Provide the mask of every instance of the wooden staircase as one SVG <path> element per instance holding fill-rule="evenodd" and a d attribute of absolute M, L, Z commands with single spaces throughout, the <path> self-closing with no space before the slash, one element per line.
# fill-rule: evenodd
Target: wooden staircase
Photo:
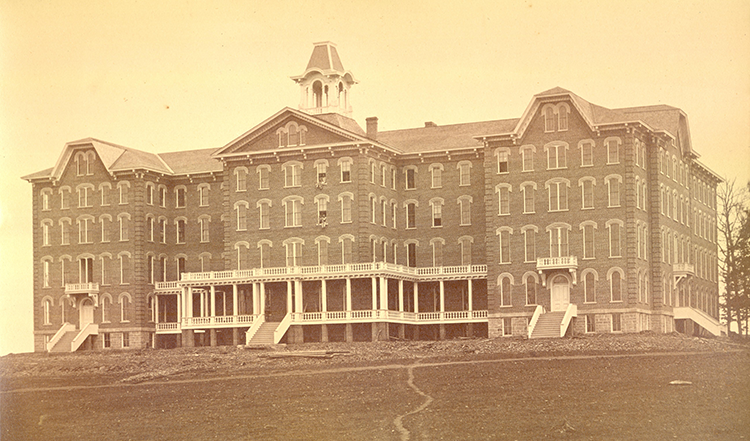
<path fill-rule="evenodd" d="M 76 330 L 74 331 L 70 331 L 65 333 L 49 352 L 71 352 L 71 345 L 74 340 L 80 331 Z"/>
<path fill-rule="evenodd" d="M 281 322 L 265 322 L 261 324 L 261 325 L 248 343 L 254 345 L 274 345 L 274 332 L 277 328 Z"/>
<path fill-rule="evenodd" d="M 565 315 L 565 311 L 558 311 L 556 312 L 552 312 L 541 314 L 534 328 L 530 337 L 531 339 L 544 338 L 560 338 L 561 324 Z"/>

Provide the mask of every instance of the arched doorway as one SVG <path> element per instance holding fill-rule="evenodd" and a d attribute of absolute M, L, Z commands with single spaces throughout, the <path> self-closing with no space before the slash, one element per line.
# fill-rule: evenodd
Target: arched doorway
<path fill-rule="evenodd" d="M 565 311 L 570 301 L 570 287 L 568 279 L 562 275 L 558 275 L 553 278 L 551 286 L 551 311 Z"/>
<path fill-rule="evenodd" d="M 81 302 L 80 311 L 79 321 L 80 325 L 80 329 L 82 329 L 89 324 L 94 322 L 94 306 L 92 300 L 87 298 Z"/>

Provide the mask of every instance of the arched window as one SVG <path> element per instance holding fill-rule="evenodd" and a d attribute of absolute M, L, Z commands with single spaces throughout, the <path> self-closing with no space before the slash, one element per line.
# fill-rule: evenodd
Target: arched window
<path fill-rule="evenodd" d="M 537 296 L 536 298 L 537 290 L 537 279 L 535 274 L 532 273 L 525 275 L 524 282 L 526 290 L 526 305 L 537 305 Z"/>
<path fill-rule="evenodd" d="M 499 276 L 499 283 L 498 283 L 500 302 L 500 306 L 512 306 L 512 298 L 511 294 L 512 281 L 510 275 L 504 273 Z"/>

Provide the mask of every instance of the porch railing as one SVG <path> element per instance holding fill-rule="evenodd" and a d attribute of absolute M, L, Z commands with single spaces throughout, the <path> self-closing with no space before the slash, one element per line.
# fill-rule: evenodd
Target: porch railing
<path fill-rule="evenodd" d="M 351 274 L 379 271 L 388 271 L 393 273 L 420 276 L 458 275 L 487 275 L 487 265 L 470 265 L 416 268 L 396 264 L 381 262 L 328 265 L 294 267 L 256 268 L 252 269 L 190 273 L 183 273 L 180 281 L 197 281 L 243 279 L 256 277 L 273 276 L 300 275 Z M 177 282 L 157 282 L 156 289 L 177 288 Z"/>

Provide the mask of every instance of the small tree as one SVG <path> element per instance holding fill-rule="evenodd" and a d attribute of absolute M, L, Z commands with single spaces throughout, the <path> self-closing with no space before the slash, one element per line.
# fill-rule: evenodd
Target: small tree
<path fill-rule="evenodd" d="M 734 321 L 737 325 L 738 333 L 742 335 L 743 327 L 747 333 L 746 324 L 750 310 L 748 295 L 750 295 L 750 245 L 750 228 L 748 218 L 750 203 L 750 194 L 745 187 L 736 188 L 734 180 L 725 180 L 719 187 L 717 196 L 719 204 L 718 223 L 718 238 L 720 254 L 720 272 L 725 286 L 720 305 L 722 316 L 726 321 L 729 330 Z"/>

